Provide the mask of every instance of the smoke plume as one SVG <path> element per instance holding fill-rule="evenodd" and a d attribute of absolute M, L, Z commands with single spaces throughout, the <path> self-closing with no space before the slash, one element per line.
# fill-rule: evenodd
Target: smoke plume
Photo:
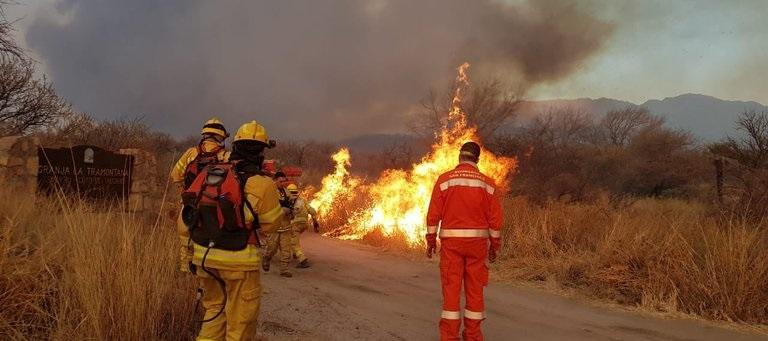
<path fill-rule="evenodd" d="M 475 68 L 474 74 L 503 75 L 524 89 L 536 83 L 555 81 L 570 74 L 599 49 L 612 31 L 612 26 L 592 16 L 588 6 L 567 1 L 504 2 L 489 0 L 262 1 L 144 0 L 60 0 L 56 5 L 56 15 L 36 16 L 26 35 L 28 45 L 40 56 L 59 92 L 80 109 L 103 119 L 141 115 L 160 129 L 178 136 L 193 134 L 207 116 L 218 115 L 233 131 L 240 123 L 253 119 L 263 122 L 275 137 L 334 139 L 363 133 L 403 131 L 406 113 L 432 88 L 448 87 L 456 66 L 467 59 Z"/>

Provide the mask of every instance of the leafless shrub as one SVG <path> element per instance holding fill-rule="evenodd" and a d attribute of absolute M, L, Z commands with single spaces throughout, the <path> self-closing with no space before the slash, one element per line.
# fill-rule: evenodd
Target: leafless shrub
<path fill-rule="evenodd" d="M 672 195 L 687 195 L 695 184 L 703 178 L 708 168 L 706 160 L 695 146 L 690 133 L 666 127 L 663 119 L 636 108 L 616 111 L 598 120 L 593 114 L 577 108 L 552 108 L 539 114 L 535 119 L 502 138 L 497 150 L 509 155 L 517 155 L 519 162 L 519 171 L 512 183 L 514 192 L 541 202 L 551 199 L 567 201 L 592 200 L 606 192 L 619 197 L 625 195 L 655 196 Z"/>
<path fill-rule="evenodd" d="M 604 131 L 608 140 L 614 145 L 619 146 L 624 146 L 629 142 L 631 137 L 640 129 L 644 126 L 649 125 L 654 118 L 644 107 L 627 107 L 623 109 L 609 111 L 603 118 L 600 123 L 601 127 Z"/>
<path fill-rule="evenodd" d="M 630 157 L 627 163 L 622 166 L 629 168 L 628 176 L 622 180 L 621 189 L 626 192 L 643 195 L 660 196 L 671 191 L 682 188 L 692 180 L 701 178 L 703 170 L 708 170 L 708 166 L 698 149 L 694 148 L 692 135 L 688 132 L 665 127 L 663 119 L 651 117 L 650 123 L 640 128 L 630 139 L 626 151 Z"/>
<path fill-rule="evenodd" d="M 594 127 L 594 119 L 592 114 L 583 110 L 575 108 L 566 107 L 562 108 L 552 108 L 539 114 L 525 129 L 524 133 L 530 140 L 534 141 L 538 144 L 552 146 L 564 146 L 582 144 L 588 143 L 593 135 Z"/>
<path fill-rule="evenodd" d="M 12 2 L 0 0 L 0 136 L 15 135 L 26 133 L 36 128 L 51 125 L 58 119 L 71 113 L 70 105 L 56 94 L 52 84 L 46 78 L 38 79 L 34 76 L 34 62 L 26 56 L 14 40 L 11 34 L 13 30 L 12 23 L 8 22 L 4 16 L 3 7 Z"/>
<path fill-rule="evenodd" d="M 56 94 L 52 84 L 44 78 L 40 79 L 34 79 L 34 69 L 31 62 L 18 59 L 7 59 L 0 62 L 0 135 L 6 136 L 25 133 L 35 128 L 53 124 L 58 119 L 71 114 L 70 105 Z"/>
<path fill-rule="evenodd" d="M 717 157 L 726 160 L 726 181 L 728 186 L 733 188 L 736 199 L 735 206 L 747 209 L 752 215 L 761 216 L 768 212 L 768 112 L 746 111 L 740 115 L 736 123 L 737 130 L 741 132 L 742 136 L 738 138 L 730 137 L 724 141 L 710 146 L 710 152 Z"/>
<path fill-rule="evenodd" d="M 124 148 L 137 148 L 154 153 L 156 155 L 176 151 L 176 142 L 170 135 L 156 131 L 146 124 L 142 117 L 130 119 L 122 119 L 107 121 L 98 121 L 86 114 L 75 114 L 64 121 L 58 126 L 49 130 L 45 136 L 47 143 L 65 145 L 93 145 L 110 150 L 118 150 Z"/>
<path fill-rule="evenodd" d="M 741 138 L 735 138 L 731 137 L 727 138 L 725 142 L 715 146 L 717 153 L 723 156 L 737 161 L 741 164 L 751 168 L 768 168 L 768 112 L 746 111 L 740 115 L 736 123 L 736 129 L 744 134 Z"/>
<path fill-rule="evenodd" d="M 8 22 L 6 19 L 4 11 L 4 6 L 14 3 L 10 1 L 0 1 L 0 61 L 4 61 L 16 59 L 22 59 L 23 55 L 21 48 L 17 45 L 12 36 L 13 28 L 12 23 Z"/>
<path fill-rule="evenodd" d="M 514 118 L 520 101 L 514 92 L 509 90 L 499 79 L 479 83 L 479 85 L 470 87 L 468 95 L 462 102 L 462 108 L 466 115 L 469 122 L 478 128 L 479 135 L 485 141 L 491 141 L 495 136 L 495 132 L 505 123 Z M 431 138 L 443 125 L 450 109 L 453 91 L 444 96 L 440 96 L 431 91 L 426 99 L 421 102 L 422 110 L 416 113 L 409 123 L 409 129 L 420 137 Z"/>

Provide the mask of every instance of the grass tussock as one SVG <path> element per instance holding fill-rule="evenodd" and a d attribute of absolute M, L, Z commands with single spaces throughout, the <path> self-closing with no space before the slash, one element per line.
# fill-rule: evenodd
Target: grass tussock
<path fill-rule="evenodd" d="M 17 193 L 0 193 L 0 282 L 0 339 L 83 339 L 112 340 L 189 339 L 193 338 L 194 280 L 179 272 L 176 263 L 177 239 L 169 221 L 155 223 L 120 210 L 98 211 L 83 203 L 63 203 L 56 200 Z"/>
<path fill-rule="evenodd" d="M 661 311 L 694 314 L 711 319 L 761 324 L 768 322 L 768 221 L 756 221 L 737 216 L 712 213 L 703 205 L 677 200 L 645 199 L 619 205 L 603 202 L 588 204 L 550 203 L 543 207 L 530 204 L 521 198 L 505 202 L 506 227 L 501 262 L 497 267 L 499 277 L 538 281 L 554 281 L 597 297 L 610 299 L 622 303 Z"/>

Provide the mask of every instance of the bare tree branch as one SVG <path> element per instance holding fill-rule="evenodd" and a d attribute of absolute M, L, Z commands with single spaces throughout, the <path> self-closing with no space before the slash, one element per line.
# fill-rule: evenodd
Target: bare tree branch
<path fill-rule="evenodd" d="M 39 80 L 34 78 L 34 69 L 31 62 L 18 59 L 7 59 L 0 62 L 0 135 L 5 136 L 25 133 L 32 129 L 52 124 L 58 119 L 71 113 L 70 105 L 56 94 L 52 84 L 44 78 Z"/>
<path fill-rule="evenodd" d="M 629 106 L 624 109 L 609 111 L 602 120 L 601 124 L 607 135 L 607 138 L 611 144 L 618 146 L 626 146 L 629 142 L 631 137 L 642 127 L 651 123 L 652 117 L 646 108 L 640 107 L 631 107 Z"/>
<path fill-rule="evenodd" d="M 23 59 L 23 50 L 17 45 L 12 36 L 13 28 L 12 23 L 8 22 L 5 16 L 4 6 L 15 3 L 11 1 L 0 0 L 0 60 L 4 61 L 12 59 Z"/>
<path fill-rule="evenodd" d="M 467 98 L 463 100 L 462 108 L 466 115 L 469 122 L 477 127 L 480 137 L 486 141 L 490 140 L 501 126 L 509 120 L 515 117 L 520 100 L 516 97 L 514 93 L 505 88 L 504 84 L 497 80 L 492 80 L 470 88 Z M 423 109 L 414 116 L 409 124 L 409 128 L 418 136 L 431 138 L 443 125 L 447 116 L 452 98 L 446 95 L 438 96 L 431 90 L 429 94 L 421 103 Z"/>

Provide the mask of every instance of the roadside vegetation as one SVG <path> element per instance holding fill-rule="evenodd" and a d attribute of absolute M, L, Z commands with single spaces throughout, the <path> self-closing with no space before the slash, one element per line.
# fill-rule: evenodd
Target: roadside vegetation
<path fill-rule="evenodd" d="M 505 215 L 504 246 L 493 276 L 506 280 L 555 283 L 593 297 L 651 310 L 691 314 L 710 319 L 761 325 L 768 323 L 768 113 L 744 112 L 736 124 L 740 134 L 715 143 L 698 142 L 690 133 L 668 127 L 662 118 L 641 108 L 624 108 L 600 115 L 573 108 L 551 108 L 526 119 L 515 117 L 520 101 L 498 81 L 478 82 L 465 102 L 469 121 L 478 126 L 486 145 L 497 154 L 517 157 L 519 165 L 504 199 Z M 36 196 L 4 186 L 0 199 L 0 339 L 142 339 L 190 339 L 194 334 L 194 280 L 178 271 L 176 230 L 167 211 L 149 217 L 135 215 L 119 204 L 105 211 L 73 198 Z M 152 130 L 141 120 L 99 121 L 85 114 L 74 113 L 46 78 L 36 78 L 35 65 L 11 39 L 9 22 L 0 19 L 0 135 L 36 134 L 47 147 L 89 144 L 112 150 L 129 147 L 146 149 L 156 156 L 160 176 L 164 177 L 172 161 L 186 148 L 196 144 L 196 137 L 180 140 Z M 411 124 L 415 139 L 386 146 L 381 151 L 355 155 L 356 177 L 375 177 L 386 168 L 405 168 L 419 160 L 446 110 L 440 96 L 431 95 Z M 328 141 L 281 141 L 269 156 L 304 169 L 302 184 L 315 185 L 334 168 L 329 156 L 339 147 Z M 365 204 L 353 195 L 340 204 L 345 208 L 322 220 L 324 231 L 333 230 Z M 363 242 L 397 251 L 422 252 L 408 248 L 405 236 L 390 237 L 375 233 L 363 237 Z"/>
<path fill-rule="evenodd" d="M 35 198 L 33 194 L 2 190 L 0 196 L 0 275 L 0 339 L 28 340 L 61 339 L 127 340 L 192 339 L 195 324 L 193 315 L 195 284 L 192 277 L 181 273 L 177 267 L 177 240 L 169 221 L 140 218 L 118 207 L 106 211 L 93 209 L 89 204 L 62 198 Z"/>
<path fill-rule="evenodd" d="M 677 199 L 628 199 L 616 204 L 603 199 L 592 203 L 569 203 L 551 202 L 539 206 L 520 198 L 505 200 L 506 225 L 501 260 L 494 268 L 501 279 L 557 283 L 590 296 L 657 311 L 698 315 L 708 319 L 742 322 L 752 324 L 768 325 L 768 219 L 754 220 L 736 213 L 713 213 L 704 205 Z"/>
<path fill-rule="evenodd" d="M 768 151 L 768 113 L 748 111 L 741 114 L 735 125 L 739 134 L 714 143 L 698 142 L 691 133 L 668 127 L 663 119 L 640 107 L 629 107 L 599 115 L 573 108 L 550 108 L 527 120 L 516 120 L 513 109 L 519 102 L 503 97 L 484 108 L 503 115 L 480 114 L 470 115 L 469 120 L 493 120 L 493 124 L 477 125 L 507 128 L 498 130 L 485 130 L 487 145 L 496 153 L 517 158 L 519 169 L 511 178 L 503 203 L 505 210 L 504 245 L 499 263 L 493 266 L 495 277 L 507 281 L 544 282 L 573 290 L 587 296 L 653 311 L 689 314 L 711 319 L 766 326 L 768 322 Z M 340 226 L 367 204 L 353 193 L 341 198 L 340 207 L 324 220 L 325 226 Z M 356 174 L 360 177 L 375 177 L 378 171 L 391 165 L 384 160 L 401 160 L 403 168 L 417 159 L 408 158 L 408 148 L 390 148 L 381 153 L 378 170 Z M 408 248 L 403 236 L 382 236 L 379 231 L 362 237 L 362 242 L 398 251 Z M 439 122 L 441 109 L 431 99 L 414 127 L 430 127 Z M 472 90 L 469 103 L 484 102 L 476 97 L 502 92 L 482 88 L 501 86 L 492 81 Z"/>

